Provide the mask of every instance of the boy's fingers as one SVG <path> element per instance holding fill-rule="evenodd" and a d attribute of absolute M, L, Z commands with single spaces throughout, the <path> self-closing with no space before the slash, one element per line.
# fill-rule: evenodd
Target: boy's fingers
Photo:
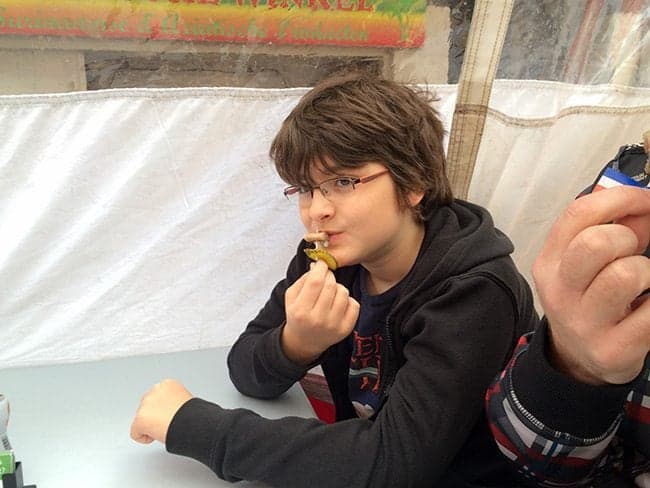
<path fill-rule="evenodd" d="M 290 302 L 292 302 L 296 299 L 303 287 L 307 277 L 307 273 L 305 273 L 292 284 L 285 292 L 285 299 Z"/>
<path fill-rule="evenodd" d="M 354 298 L 348 297 L 347 300 L 347 306 L 343 318 L 343 323 L 348 333 L 352 331 L 357 321 L 359 315 L 360 305 Z"/>
<path fill-rule="evenodd" d="M 636 234 L 629 228 L 623 225 L 607 224 L 588 228 L 579 233 L 569 244 L 561 259 L 558 270 L 561 281 L 573 290 L 581 292 L 585 290 L 603 268 L 612 262 L 619 258 L 632 255 L 637 251 L 638 241 Z"/>
<path fill-rule="evenodd" d="M 588 227 L 602 224 L 627 218 L 633 216 L 645 219 L 650 218 L 650 191 L 644 189 L 627 186 L 621 186 L 595 192 L 577 199 L 568 206 L 553 226 L 540 254 L 543 258 L 558 262 L 562 254 L 576 235 Z M 647 240 L 647 236 L 640 236 L 641 241 Z M 642 232 L 644 227 L 638 225 L 637 229 Z"/>
<path fill-rule="evenodd" d="M 133 440 L 134 440 L 139 443 L 145 444 L 149 444 L 153 442 L 153 438 L 143 434 L 144 435 L 142 435 L 135 437 L 132 436 Z"/>
<path fill-rule="evenodd" d="M 287 289 L 285 293 L 285 300 L 292 302 L 300 299 L 308 300 L 310 305 L 314 304 L 320 292 L 320 288 L 322 288 L 322 281 L 328 268 L 323 262 L 324 268 L 318 265 L 317 261 L 310 263 L 310 269 L 306 272 Z"/>
<path fill-rule="evenodd" d="M 131 426 L 130 433 L 130 437 L 135 441 L 144 444 L 148 444 L 153 442 L 153 438 L 143 433 L 141 433 L 138 424 L 137 416 Z"/>
<path fill-rule="evenodd" d="M 332 303 L 330 311 L 332 317 L 338 322 L 344 317 L 350 298 L 348 289 L 342 285 L 338 284 L 337 283 L 336 294 Z"/>
<path fill-rule="evenodd" d="M 314 305 L 314 313 L 323 317 L 331 313 L 332 308 L 338 292 L 338 286 L 334 275 L 329 269 L 325 276 L 323 284 L 319 295 L 318 296 Z"/>
<path fill-rule="evenodd" d="M 308 306 L 315 306 L 325 283 L 327 274 L 330 270 L 325 263 L 321 261 L 316 261 L 313 266 L 305 275 L 305 281 L 302 288 L 298 294 L 297 299 Z"/>

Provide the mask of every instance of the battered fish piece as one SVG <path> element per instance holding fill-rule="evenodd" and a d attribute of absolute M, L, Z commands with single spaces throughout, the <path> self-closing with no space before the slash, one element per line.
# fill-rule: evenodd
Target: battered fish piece
<path fill-rule="evenodd" d="M 308 248 L 304 249 L 305 254 L 314 261 L 323 260 L 327 265 L 330 270 L 335 271 L 338 266 L 336 259 L 325 249 L 327 246 L 327 234 L 324 232 L 314 232 L 312 233 L 307 233 L 303 238 L 308 242 L 312 242 L 315 244 L 315 248 Z"/>

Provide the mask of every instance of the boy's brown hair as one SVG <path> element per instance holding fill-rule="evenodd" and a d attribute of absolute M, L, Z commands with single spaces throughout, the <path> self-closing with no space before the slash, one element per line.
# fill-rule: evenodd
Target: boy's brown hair
<path fill-rule="evenodd" d="M 443 146 L 444 128 L 431 104 L 435 99 L 428 92 L 413 89 L 392 81 L 362 73 L 357 73 L 326 79 L 304 95 L 283 123 L 270 148 L 270 155 L 281 178 L 289 184 L 313 188 L 318 184 L 310 178 L 314 167 L 329 173 L 341 174 L 341 168 L 355 168 L 370 162 L 378 162 L 387 166 L 396 184 L 400 205 L 409 208 L 407 197 L 408 191 L 423 191 L 425 196 L 414 212 L 417 220 L 425 220 L 422 210 L 432 204 L 443 205 L 452 202 L 452 190 L 445 171 L 446 161 Z"/>

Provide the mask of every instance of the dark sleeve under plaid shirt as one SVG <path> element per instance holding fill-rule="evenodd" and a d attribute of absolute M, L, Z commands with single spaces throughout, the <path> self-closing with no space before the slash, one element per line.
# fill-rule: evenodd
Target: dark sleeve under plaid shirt
<path fill-rule="evenodd" d="M 545 357 L 546 325 L 544 320 L 537 332 L 522 337 L 508 366 L 497 378 L 486 394 L 486 407 L 493 435 L 502 453 L 511 460 L 522 477 L 522 485 L 549 487 L 605 486 L 609 487 L 632 486 L 650 488 L 650 355 L 646 360 L 645 369 L 631 385 L 595 387 L 578 383 L 552 369 Z"/>

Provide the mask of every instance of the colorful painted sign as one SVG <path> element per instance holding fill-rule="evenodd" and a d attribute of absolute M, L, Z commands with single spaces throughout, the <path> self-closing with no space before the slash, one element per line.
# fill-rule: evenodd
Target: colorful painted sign
<path fill-rule="evenodd" d="M 108 39 L 136 39 L 281 44 L 394 47 L 417 47 L 423 43 L 426 0 L 0 0 L 0 35 L 86 37 Z"/>

